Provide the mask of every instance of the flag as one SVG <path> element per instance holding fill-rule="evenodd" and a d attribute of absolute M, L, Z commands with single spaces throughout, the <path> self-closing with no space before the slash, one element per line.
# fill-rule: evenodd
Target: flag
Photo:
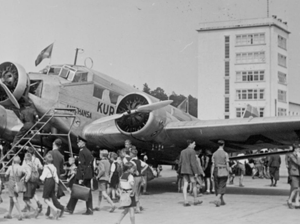
<path fill-rule="evenodd" d="M 47 47 L 43 50 L 42 50 L 35 61 L 35 65 L 36 67 L 39 63 L 40 64 L 41 61 L 46 58 L 50 58 L 52 53 L 53 45 L 55 43 L 53 43 Z"/>
<path fill-rule="evenodd" d="M 187 98 L 181 102 L 177 107 L 177 108 L 186 113 L 188 113 L 188 98 Z"/>

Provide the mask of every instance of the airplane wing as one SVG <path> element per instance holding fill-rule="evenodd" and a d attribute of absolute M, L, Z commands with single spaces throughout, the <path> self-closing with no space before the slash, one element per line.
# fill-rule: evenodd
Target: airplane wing
<path fill-rule="evenodd" d="M 217 148 L 217 142 L 220 138 L 226 141 L 225 149 L 228 151 L 250 150 L 254 149 L 269 148 L 277 147 L 282 148 L 289 146 L 295 142 L 299 141 L 300 133 L 300 116 L 283 116 L 281 117 L 250 118 L 242 119 L 214 120 L 210 121 L 196 121 L 176 122 L 172 122 L 166 125 L 165 130 L 170 139 L 176 144 L 182 144 L 182 141 L 189 139 L 193 139 L 201 146 L 211 148 Z"/>
<path fill-rule="evenodd" d="M 131 139 L 135 146 L 154 151 L 157 149 L 162 152 L 168 153 L 176 151 L 176 154 L 186 147 L 186 140 L 191 139 L 195 140 L 198 146 L 213 150 L 217 148 L 217 142 L 220 138 L 226 141 L 225 149 L 228 151 L 243 151 L 266 148 L 285 148 L 300 140 L 300 116 L 260 117 L 256 117 L 216 120 L 201 120 L 191 117 L 182 117 L 178 116 L 185 113 L 175 113 L 176 108 L 169 106 L 170 101 L 165 101 L 157 102 L 144 93 L 130 93 L 125 96 L 117 106 L 116 114 L 103 118 L 97 120 L 86 126 L 83 130 L 83 134 L 89 142 L 99 146 L 100 148 L 107 147 L 107 149 L 120 149 L 123 145 L 125 139 Z"/>
<path fill-rule="evenodd" d="M 285 117 L 272 117 L 258 118 L 236 119 L 203 121 L 199 120 L 195 121 L 171 121 L 165 125 L 158 136 L 149 142 L 162 144 L 166 147 L 171 146 L 175 149 L 182 149 L 186 147 L 186 139 L 194 139 L 201 148 L 216 149 L 218 140 L 223 139 L 226 143 L 225 147 L 226 151 L 243 151 L 267 148 L 286 148 L 294 143 L 299 141 L 300 133 L 300 116 Z M 120 132 L 114 121 L 101 123 L 95 122 L 86 127 L 83 134 L 92 142 L 94 142 L 101 147 L 118 148 L 123 145 L 125 139 L 133 137 L 127 136 Z M 136 136 L 135 140 L 143 141 L 143 138 Z"/>

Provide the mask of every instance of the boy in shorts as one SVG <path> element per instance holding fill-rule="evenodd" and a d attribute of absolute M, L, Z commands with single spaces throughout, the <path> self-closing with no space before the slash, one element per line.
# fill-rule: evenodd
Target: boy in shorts
<path fill-rule="evenodd" d="M 98 201 L 98 207 L 97 207 L 92 210 L 96 211 L 100 211 L 100 205 L 102 200 L 102 196 L 106 199 L 111 206 L 112 206 L 109 212 L 115 212 L 113 211 L 117 208 L 107 193 L 108 182 L 109 180 L 110 167 L 111 165 L 108 159 L 108 151 L 106 150 L 101 150 L 100 153 L 100 161 L 98 167 L 98 174 L 96 178 L 98 181 L 98 188 L 99 192 Z"/>

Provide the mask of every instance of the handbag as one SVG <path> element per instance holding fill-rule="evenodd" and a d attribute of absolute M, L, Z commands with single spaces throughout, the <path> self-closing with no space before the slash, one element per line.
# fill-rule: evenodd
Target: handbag
<path fill-rule="evenodd" d="M 15 182 L 14 188 L 14 192 L 18 193 L 22 193 L 27 191 L 26 190 L 25 182 L 22 180 L 23 181 Z"/>
<path fill-rule="evenodd" d="M 216 167 L 218 168 L 217 172 L 217 176 L 220 177 L 226 177 L 230 174 L 229 173 L 227 169 L 227 166 L 218 166 L 220 167 Z"/>
<path fill-rule="evenodd" d="M 124 189 L 121 193 L 120 198 L 120 206 L 124 207 L 125 206 L 129 206 L 131 203 L 132 202 L 131 199 L 130 194 L 132 193 L 131 189 L 130 191 L 124 191 Z"/>
<path fill-rule="evenodd" d="M 85 200 L 83 201 L 88 201 L 89 197 L 91 193 L 91 189 L 87 187 L 77 184 L 73 184 L 71 193 L 71 197 L 76 199 Z"/>

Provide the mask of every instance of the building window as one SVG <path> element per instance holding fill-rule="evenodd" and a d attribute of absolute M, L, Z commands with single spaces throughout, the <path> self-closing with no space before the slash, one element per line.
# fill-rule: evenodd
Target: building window
<path fill-rule="evenodd" d="M 278 90 L 278 101 L 281 102 L 286 103 L 286 91 L 280 90 Z"/>
<path fill-rule="evenodd" d="M 282 37 L 283 36 L 278 35 L 278 47 L 282 48 L 286 50 L 287 49 L 287 45 L 286 42 L 287 44 L 286 38 Z"/>
<path fill-rule="evenodd" d="M 236 82 L 253 82 L 264 81 L 265 76 L 265 72 L 262 70 L 256 71 L 250 70 L 252 71 L 237 71 L 236 74 Z"/>
<path fill-rule="evenodd" d="M 225 79 L 225 94 L 229 94 L 229 79 Z"/>
<path fill-rule="evenodd" d="M 287 78 L 285 73 L 279 72 L 278 73 L 278 83 L 286 85 L 287 83 Z"/>
<path fill-rule="evenodd" d="M 239 118 L 243 117 L 243 113 L 244 114 L 246 108 L 236 108 L 236 117 Z"/>
<path fill-rule="evenodd" d="M 245 106 L 244 108 L 239 107 L 241 108 L 236 108 L 236 117 L 239 118 L 243 117 L 245 112 L 245 108 L 246 110 Z M 258 114 L 259 112 L 258 116 L 260 117 L 263 117 L 264 115 L 264 108 L 262 107 L 260 108 L 258 108 Z"/>
<path fill-rule="evenodd" d="M 264 108 L 259 108 L 259 117 L 264 117 Z"/>
<path fill-rule="evenodd" d="M 286 116 L 287 110 L 283 108 L 278 108 L 278 116 Z"/>
<path fill-rule="evenodd" d="M 265 42 L 265 34 L 263 33 L 257 33 L 253 34 L 248 34 L 240 35 L 236 35 L 236 44 L 237 46 L 242 45 L 247 45 L 264 44 Z"/>
<path fill-rule="evenodd" d="M 230 48 L 228 47 L 230 47 L 229 43 L 230 45 L 229 39 L 230 41 L 229 36 L 225 36 L 225 58 L 228 59 L 230 54 Z"/>
<path fill-rule="evenodd" d="M 229 76 L 230 74 L 230 68 L 229 61 L 225 61 L 225 76 Z"/>
<path fill-rule="evenodd" d="M 230 54 L 230 38 L 229 36 L 225 36 L 225 71 L 225 83 L 224 81 L 225 89 L 225 94 L 229 94 L 230 92 L 230 82 L 229 78 L 230 74 L 230 66 L 229 62 Z M 224 103 L 225 109 L 225 113 L 227 113 L 228 114 L 230 110 L 229 97 L 227 96 L 225 96 Z M 227 115 L 225 115 L 225 119 L 227 119 L 230 117 Z"/>
<path fill-rule="evenodd" d="M 286 64 L 286 56 L 279 54 L 278 55 L 278 65 L 285 67 L 287 67 Z"/>
<path fill-rule="evenodd" d="M 229 97 L 225 97 L 225 112 L 229 112 Z"/>
<path fill-rule="evenodd" d="M 236 56 L 236 62 L 237 64 L 250 63 L 261 63 L 265 62 L 265 52 L 263 51 L 259 51 L 261 52 L 249 52 L 237 53 Z"/>
<path fill-rule="evenodd" d="M 264 89 L 240 89 L 236 90 L 236 100 L 251 100 L 264 99 Z"/>

